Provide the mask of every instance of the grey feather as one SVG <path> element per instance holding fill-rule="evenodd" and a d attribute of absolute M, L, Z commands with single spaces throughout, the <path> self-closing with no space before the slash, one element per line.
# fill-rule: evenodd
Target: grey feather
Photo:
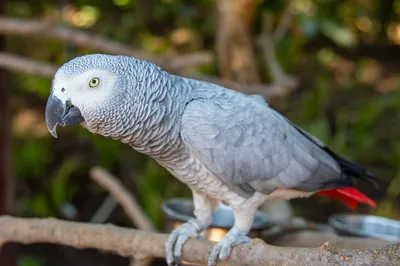
<path fill-rule="evenodd" d="M 182 117 L 181 130 L 182 137 L 192 153 L 216 176 L 232 189 L 244 197 L 251 197 L 255 191 L 269 193 L 278 188 L 293 188 L 305 191 L 312 191 L 322 188 L 325 183 L 341 179 L 341 171 L 339 166 L 333 158 L 319 147 L 323 142 L 315 143 L 298 132 L 293 124 L 258 98 L 234 93 L 230 94 L 226 92 L 222 94 L 211 92 L 211 97 L 194 100 L 188 104 Z"/>

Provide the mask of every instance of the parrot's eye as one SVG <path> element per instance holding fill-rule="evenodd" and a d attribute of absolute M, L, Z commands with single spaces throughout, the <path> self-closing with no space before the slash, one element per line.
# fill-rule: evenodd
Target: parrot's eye
<path fill-rule="evenodd" d="M 100 82 L 99 78 L 92 78 L 89 82 L 89 86 L 92 88 L 96 87 L 98 86 Z"/>

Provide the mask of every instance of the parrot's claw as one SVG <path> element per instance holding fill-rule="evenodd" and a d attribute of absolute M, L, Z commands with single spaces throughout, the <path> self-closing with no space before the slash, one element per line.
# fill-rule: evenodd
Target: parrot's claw
<path fill-rule="evenodd" d="M 176 265 L 174 263 L 180 264 L 180 258 L 182 254 L 183 245 L 190 237 L 198 238 L 200 237 L 199 228 L 191 221 L 183 224 L 179 226 L 179 227 L 172 231 L 167 241 L 165 246 L 166 250 L 166 259 L 168 266 Z"/>
<path fill-rule="evenodd" d="M 246 234 L 235 228 L 232 228 L 213 248 L 211 253 L 208 259 L 208 266 L 212 266 L 216 265 L 218 259 L 223 260 L 227 259 L 230 255 L 233 246 L 250 242 L 251 240 L 250 238 L 246 236 Z"/>

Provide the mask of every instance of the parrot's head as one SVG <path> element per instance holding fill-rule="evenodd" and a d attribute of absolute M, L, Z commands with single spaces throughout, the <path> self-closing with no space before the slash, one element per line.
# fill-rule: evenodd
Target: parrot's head
<path fill-rule="evenodd" d="M 115 128 L 122 123 L 127 123 L 126 112 L 131 112 L 132 105 L 123 104 L 128 100 L 135 102 L 128 88 L 134 87 L 136 79 L 134 73 L 136 68 L 135 64 L 141 64 L 141 62 L 131 57 L 107 55 L 101 54 L 92 54 L 74 58 L 67 62 L 58 69 L 54 77 L 52 84 L 51 92 L 47 102 L 45 113 L 46 122 L 49 132 L 55 137 L 57 137 L 56 129 L 58 125 L 63 127 L 78 124 L 82 125 L 91 132 L 113 138 L 112 132 L 116 134 Z"/>

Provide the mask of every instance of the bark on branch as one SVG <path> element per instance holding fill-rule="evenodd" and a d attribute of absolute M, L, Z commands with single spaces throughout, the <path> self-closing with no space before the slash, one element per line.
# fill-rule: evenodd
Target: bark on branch
<path fill-rule="evenodd" d="M 165 258 L 164 244 L 168 235 L 122 228 L 114 225 L 106 225 L 88 224 L 76 222 L 68 222 L 55 219 L 44 219 L 30 218 L 26 219 L 3 216 L 0 220 L 0 245 L 9 242 L 17 242 L 26 244 L 35 243 L 55 243 L 80 248 L 93 248 L 118 254 L 122 256 L 147 257 L 156 257 Z M 372 249 L 355 249 L 339 250 L 326 243 L 318 248 L 300 248 L 278 247 L 267 245 L 262 240 L 256 239 L 249 244 L 234 247 L 230 258 L 226 261 L 222 261 L 218 265 L 250 265 L 254 266 L 283 265 L 350 265 L 396 265 L 400 265 L 400 243 L 391 244 L 380 248 Z M 213 242 L 191 239 L 184 245 L 183 254 L 183 261 L 204 265 L 207 261 Z"/>

